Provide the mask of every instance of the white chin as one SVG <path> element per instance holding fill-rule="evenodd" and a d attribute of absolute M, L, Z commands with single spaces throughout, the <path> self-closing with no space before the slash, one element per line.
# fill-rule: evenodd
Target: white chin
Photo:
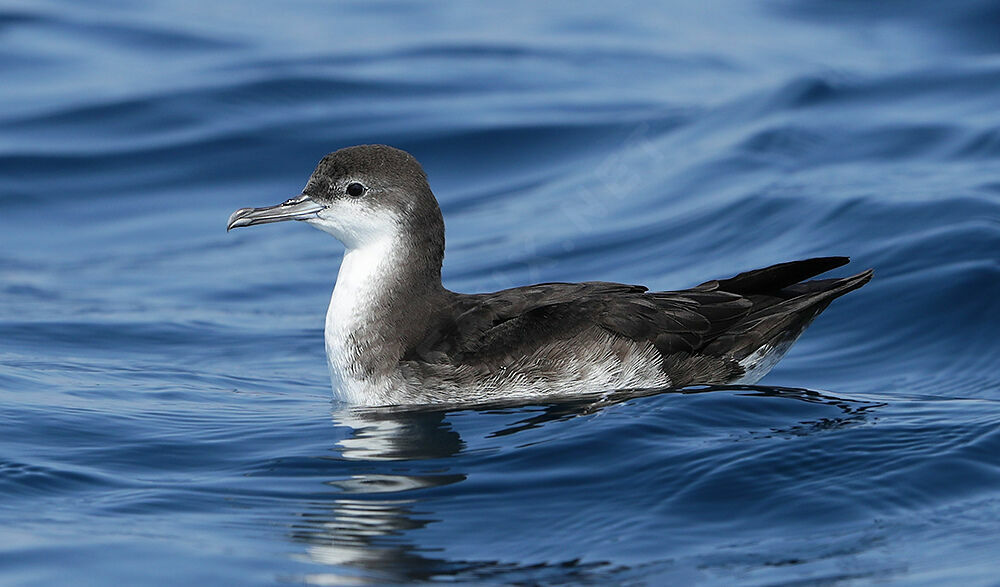
<path fill-rule="evenodd" d="M 339 206 L 337 211 L 332 206 L 319 213 L 318 217 L 307 219 L 309 224 L 335 237 L 349 249 L 363 248 L 367 245 L 393 238 L 398 232 L 399 224 L 396 218 L 386 211 L 359 210 L 354 206 Z"/>
<path fill-rule="evenodd" d="M 333 236 L 342 242 L 348 237 L 348 233 L 340 223 L 332 222 L 330 219 L 318 218 L 310 218 L 306 220 L 307 223 L 316 228 Z"/>

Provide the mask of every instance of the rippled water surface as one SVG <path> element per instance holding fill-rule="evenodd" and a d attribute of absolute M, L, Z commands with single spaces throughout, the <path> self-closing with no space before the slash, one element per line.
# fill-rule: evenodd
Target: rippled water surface
<path fill-rule="evenodd" d="M 628 5 L 509 2 L 491 8 L 464 3 L 193 2 L 41 1 L 0 4 L 0 584 L 40 584 L 504 583 L 753 584 L 872 582 L 995 584 L 1000 568 L 1000 98 L 1000 12 L 994 2 L 651 2 Z M 617 401 L 438 412 L 353 411 L 331 401 L 321 326 L 343 247 L 329 237 L 296 222 L 225 233 L 225 220 L 235 208 L 276 203 L 298 193 L 319 157 L 344 145 L 384 141 L 408 150 L 424 163 L 449 225 L 445 285 L 460 291 L 484 291 L 541 281 L 611 280 L 673 289 L 775 262 L 820 255 L 851 255 L 853 270 L 875 267 L 876 280 L 833 304 L 760 387 L 685 390 Z"/>

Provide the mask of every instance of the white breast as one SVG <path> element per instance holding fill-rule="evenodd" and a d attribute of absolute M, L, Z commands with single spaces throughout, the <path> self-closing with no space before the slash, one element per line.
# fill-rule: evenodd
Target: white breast
<path fill-rule="evenodd" d="M 367 244 L 361 248 L 347 250 L 343 259 L 326 317 L 325 328 L 325 345 L 335 393 L 339 398 L 352 403 L 370 403 L 371 382 L 363 382 L 357 378 L 354 367 L 362 353 L 370 351 L 363 346 L 365 341 L 351 338 L 352 334 L 358 332 L 367 321 L 379 319 L 375 307 L 375 302 L 386 281 L 386 270 L 392 266 L 394 245 L 392 240 L 384 239 Z"/>

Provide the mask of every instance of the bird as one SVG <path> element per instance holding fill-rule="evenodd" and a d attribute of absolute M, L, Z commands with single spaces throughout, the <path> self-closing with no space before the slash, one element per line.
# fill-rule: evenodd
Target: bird
<path fill-rule="evenodd" d="M 227 229 L 291 220 L 303 221 L 335 237 L 346 247 L 326 315 L 324 332 L 325 348 L 335 397 L 357 406 L 396 406 L 531 401 L 603 391 L 755 383 L 773 367 L 819 313 L 835 299 L 864 285 L 873 277 L 871 268 L 848 278 L 809 279 L 850 262 L 848 257 L 820 257 L 777 264 L 676 291 L 650 291 L 645 286 L 606 282 L 542 283 L 487 293 L 457 293 L 444 288 L 441 277 L 446 242 L 443 216 L 421 164 L 406 151 L 384 145 L 359 145 L 340 149 L 322 157 L 300 194 L 277 205 L 236 210 L 228 220 Z"/>

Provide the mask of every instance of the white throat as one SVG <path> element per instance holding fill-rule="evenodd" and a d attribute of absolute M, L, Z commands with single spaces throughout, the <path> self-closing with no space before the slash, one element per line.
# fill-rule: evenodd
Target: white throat
<path fill-rule="evenodd" d="M 325 344 L 330 369 L 333 376 L 335 391 L 341 396 L 351 396 L 360 391 L 356 375 L 358 360 L 363 353 L 370 352 L 370 346 L 378 342 L 366 340 L 364 336 L 351 336 L 361 332 L 366 324 L 379 319 L 377 305 L 380 295 L 388 285 L 388 277 L 398 245 L 394 239 L 388 237 L 367 243 L 361 248 L 350 248 L 345 252 L 327 313 L 325 325 Z M 358 402 L 360 398 L 342 397 L 346 400 Z"/>

